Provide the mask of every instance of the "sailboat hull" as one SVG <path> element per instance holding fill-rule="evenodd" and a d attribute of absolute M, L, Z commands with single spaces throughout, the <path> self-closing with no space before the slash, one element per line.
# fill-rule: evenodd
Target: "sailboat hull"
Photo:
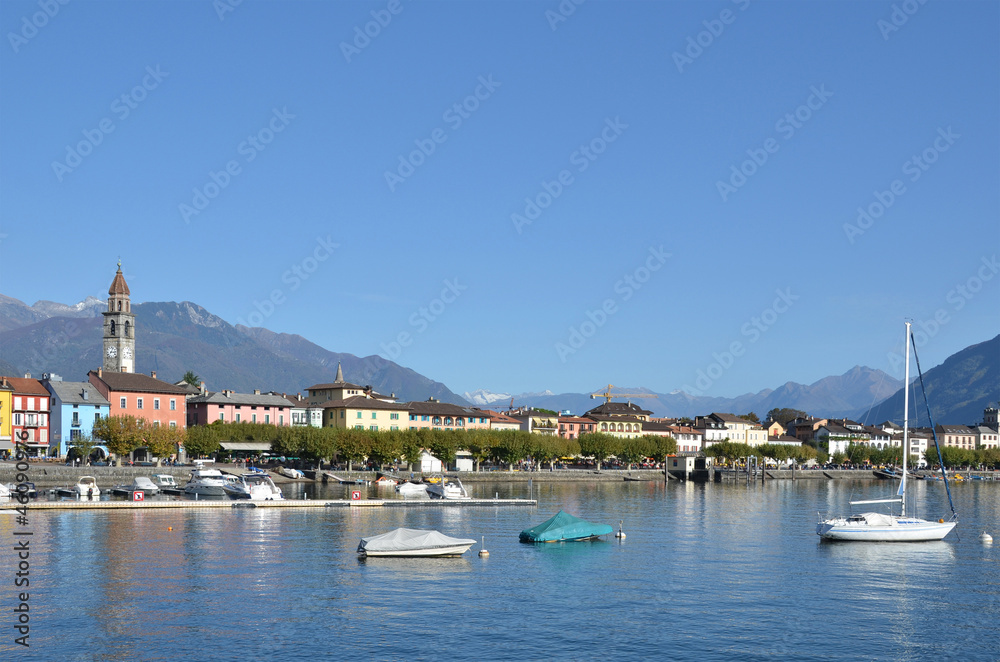
<path fill-rule="evenodd" d="M 891 516 L 875 513 L 867 513 L 847 518 L 834 518 L 820 522 L 817 526 L 817 534 L 822 538 L 828 540 L 878 542 L 917 542 L 942 540 L 955 526 L 957 522 L 932 522 L 917 518 Z"/>

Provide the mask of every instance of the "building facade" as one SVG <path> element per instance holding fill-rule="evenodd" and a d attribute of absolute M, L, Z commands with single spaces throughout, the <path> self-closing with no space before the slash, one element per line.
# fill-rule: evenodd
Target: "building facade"
<path fill-rule="evenodd" d="M 23 378 L 9 377 L 0 377 L 0 382 L 11 388 L 11 436 L 13 444 L 19 444 L 22 439 L 29 456 L 38 457 L 47 455 L 50 447 L 50 405 L 51 395 L 39 380 L 27 376 Z"/>
<path fill-rule="evenodd" d="M 62 458 L 67 456 L 75 441 L 82 439 L 91 439 L 95 421 L 110 414 L 110 402 L 89 382 L 67 382 L 54 375 L 50 375 L 41 382 L 51 395 L 51 414 L 50 419 L 52 454 Z M 103 455 L 107 456 L 107 447 L 97 444 Z"/>
<path fill-rule="evenodd" d="M 278 426 L 290 426 L 292 421 L 292 407 L 288 399 L 279 395 L 261 394 L 258 390 L 251 394 L 237 393 L 230 390 L 224 390 L 220 392 L 207 392 L 203 394 L 188 397 L 186 404 L 187 410 L 186 414 L 187 426 L 208 425 L 217 421 L 226 422 L 241 422 L 271 424 Z"/>

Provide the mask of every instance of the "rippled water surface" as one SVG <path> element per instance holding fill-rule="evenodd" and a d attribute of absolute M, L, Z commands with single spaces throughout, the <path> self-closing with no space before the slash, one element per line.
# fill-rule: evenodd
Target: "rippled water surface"
<path fill-rule="evenodd" d="M 625 483 L 470 484 L 473 496 L 535 497 L 538 507 L 253 509 L 87 512 L 31 512 L 30 650 L 13 644 L 14 556 L 4 541 L 2 557 L 7 578 L 0 589 L 0 606 L 5 614 L 0 659 L 75 660 L 355 659 L 458 660 L 555 659 L 841 660 L 998 659 L 1000 655 L 1000 548 L 979 543 L 984 528 L 1000 540 L 1000 483 L 972 482 L 952 487 L 962 523 L 946 542 L 905 544 L 821 543 L 815 533 L 816 512 L 841 512 L 849 499 L 892 489 L 879 481 L 773 481 L 765 485 Z M 435 529 L 459 537 L 484 538 L 489 558 L 478 558 L 479 544 L 459 559 L 357 559 L 358 539 L 402 526 Z M 520 545 L 518 533 L 561 510 L 615 526 L 622 520 L 627 539 L 555 545 Z M 941 484 L 916 483 L 910 490 L 921 516 L 937 518 L 948 509 Z M 286 495 L 342 498 L 344 487 L 291 486 Z M 3 540 L 14 541 L 14 516 L 2 514 Z"/>

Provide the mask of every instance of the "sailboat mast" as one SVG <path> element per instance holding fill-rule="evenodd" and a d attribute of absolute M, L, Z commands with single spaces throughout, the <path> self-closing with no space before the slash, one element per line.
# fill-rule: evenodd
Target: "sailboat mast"
<path fill-rule="evenodd" d="M 902 516 L 906 517 L 905 487 L 906 489 L 908 454 L 909 456 L 908 435 L 908 412 L 909 390 L 909 369 L 910 329 L 911 323 L 907 321 L 905 324 L 906 330 L 905 342 L 904 379 L 904 409 L 902 449 L 903 453 L 902 468 L 902 476 L 898 493 L 901 503 L 901 512 Z"/>

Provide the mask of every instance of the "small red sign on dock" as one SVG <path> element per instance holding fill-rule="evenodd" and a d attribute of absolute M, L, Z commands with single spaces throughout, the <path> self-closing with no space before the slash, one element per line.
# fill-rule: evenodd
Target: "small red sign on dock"
<path fill-rule="evenodd" d="M 361 498 L 361 491 L 357 490 L 353 490 L 351 493 L 351 500 L 360 500 Z"/>
<path fill-rule="evenodd" d="M 140 491 L 137 491 L 133 492 L 133 501 L 144 501 L 144 492 Z"/>

